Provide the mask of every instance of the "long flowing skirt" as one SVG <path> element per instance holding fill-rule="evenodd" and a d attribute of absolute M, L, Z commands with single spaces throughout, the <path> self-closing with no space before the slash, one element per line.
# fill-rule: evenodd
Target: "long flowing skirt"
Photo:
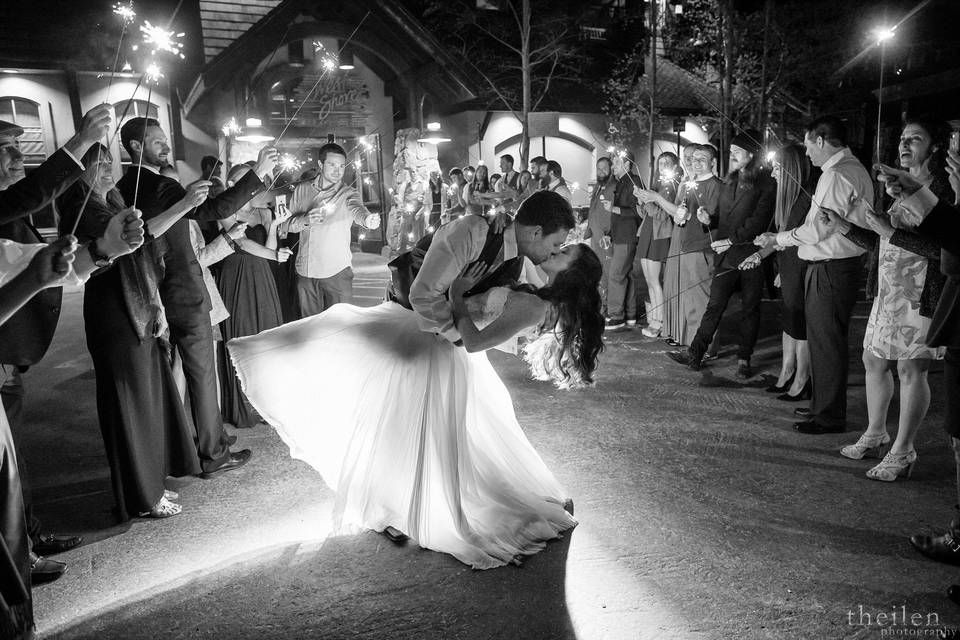
<path fill-rule="evenodd" d="M 389 302 L 367 309 L 339 303 L 321 314 L 254 336 L 231 341 L 228 347 L 248 398 L 290 448 L 291 455 L 310 464 L 337 493 L 334 513 L 336 530 L 366 527 L 379 531 L 392 525 L 426 548 L 448 553 L 475 568 L 493 568 L 542 549 L 545 542 L 577 523 L 563 508 L 566 494 L 525 436 L 516 419 L 510 395 L 483 352 L 471 354 L 418 328 L 415 313 Z"/>
<path fill-rule="evenodd" d="M 698 251 L 683 254 L 678 250 L 674 256 L 667 259 L 664 274 L 664 324 L 663 333 L 672 337 L 680 344 L 690 345 L 699 327 L 710 296 L 711 277 L 713 272 L 713 258 L 704 252 Z M 679 241 L 670 246 L 680 246 Z"/>

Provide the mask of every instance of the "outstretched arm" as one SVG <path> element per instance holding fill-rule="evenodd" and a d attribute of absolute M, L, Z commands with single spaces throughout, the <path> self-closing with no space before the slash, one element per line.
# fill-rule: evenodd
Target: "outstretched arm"
<path fill-rule="evenodd" d="M 533 294 L 512 292 L 508 296 L 503 311 L 499 317 L 483 329 L 479 329 L 470 315 L 463 294 L 479 280 L 487 270 L 481 264 L 455 280 L 450 289 L 450 297 L 456 322 L 464 348 L 471 353 L 491 349 L 509 340 L 526 328 L 542 323 L 548 304 Z"/>

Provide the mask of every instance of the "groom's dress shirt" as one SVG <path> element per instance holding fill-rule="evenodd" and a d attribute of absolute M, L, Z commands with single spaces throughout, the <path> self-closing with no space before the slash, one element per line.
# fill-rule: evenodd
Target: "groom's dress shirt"
<path fill-rule="evenodd" d="M 453 282 L 468 265 L 480 257 L 488 235 L 489 225 L 485 218 L 478 216 L 465 216 L 440 227 L 435 235 L 421 267 L 411 287 L 409 298 L 413 310 L 417 313 L 419 325 L 422 331 L 437 333 L 450 342 L 457 342 L 461 337 L 455 325 L 451 304 L 446 294 Z M 503 249 L 496 262 L 490 266 L 492 271 L 505 261 L 517 257 L 517 249 L 512 228 L 505 230 Z"/>
<path fill-rule="evenodd" d="M 781 232 L 776 235 L 776 243 L 781 246 L 798 246 L 798 255 L 800 259 L 813 262 L 854 257 L 866 251 L 841 233 L 832 233 L 821 219 L 820 207 L 830 209 L 857 226 L 869 229 L 865 214 L 872 206 L 874 194 L 872 181 L 866 170 L 848 148 L 843 148 L 826 161 L 822 167 L 823 173 L 817 184 L 810 209 L 803 224 L 791 230 Z"/>

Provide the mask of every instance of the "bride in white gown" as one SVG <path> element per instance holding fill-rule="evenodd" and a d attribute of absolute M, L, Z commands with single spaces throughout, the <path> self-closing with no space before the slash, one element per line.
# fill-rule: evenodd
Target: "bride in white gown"
<path fill-rule="evenodd" d="M 340 531 L 366 527 L 380 532 L 390 526 L 408 535 L 422 547 L 447 553 L 477 569 L 498 567 L 543 549 L 546 542 L 577 523 L 563 507 L 568 496 L 528 441 L 518 423 L 508 391 L 489 362 L 484 350 L 524 332 L 540 331 L 526 355 L 536 377 L 567 387 L 591 385 L 603 329 L 599 295 L 600 261 L 587 246 L 573 244 L 540 266 L 552 277 L 548 287 L 495 288 L 465 300 L 462 295 L 481 274 L 475 268 L 453 283 L 449 293 L 465 349 L 418 329 L 416 313 L 390 301 L 368 309 L 340 303 L 321 314 L 229 343 L 229 349 L 247 397 L 290 447 L 291 455 L 310 464 L 336 493 L 333 528 Z"/>

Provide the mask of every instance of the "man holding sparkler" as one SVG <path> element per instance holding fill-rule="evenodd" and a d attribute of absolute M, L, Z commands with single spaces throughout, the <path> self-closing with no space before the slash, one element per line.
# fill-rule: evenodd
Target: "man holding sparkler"
<path fill-rule="evenodd" d="M 318 314 L 336 303 L 352 303 L 352 282 L 351 225 L 355 223 L 367 229 L 377 229 L 380 225 L 380 216 L 367 210 L 359 192 L 342 181 L 346 162 L 346 151 L 339 145 L 330 142 L 319 149 L 320 172 L 313 181 L 299 184 L 294 191 L 290 205 L 292 216 L 285 224 L 283 231 L 301 234 L 301 246 L 296 262 L 298 296 L 302 317 Z"/>
<path fill-rule="evenodd" d="M 643 185 L 641 179 L 633 173 L 635 157 L 630 150 L 620 150 L 613 160 L 613 169 L 616 180 L 614 202 L 611 208 L 611 222 L 610 233 L 613 246 L 610 268 L 607 301 L 607 307 L 609 319 L 606 324 L 607 330 L 617 330 L 626 326 L 635 326 L 637 317 L 637 304 L 633 274 L 633 266 L 638 242 L 637 233 L 641 219 L 638 212 L 638 201 L 634 193 L 634 187 Z"/>

